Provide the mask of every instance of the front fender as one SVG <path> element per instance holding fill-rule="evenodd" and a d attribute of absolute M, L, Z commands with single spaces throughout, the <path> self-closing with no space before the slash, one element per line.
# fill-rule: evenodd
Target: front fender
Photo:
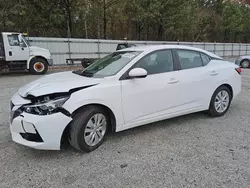
<path fill-rule="evenodd" d="M 30 61 L 34 58 L 36 57 L 34 56 L 30 56 L 28 60 L 27 61 L 27 65 L 26 66 L 29 71 L 29 69 Z"/>
<path fill-rule="evenodd" d="M 124 125 L 124 121 L 122 112 L 121 107 L 120 109 L 118 104 L 118 106 L 106 103 L 105 101 L 97 99 L 90 99 L 74 102 L 73 101 L 69 99 L 62 107 L 72 114 L 74 112 L 78 109 L 84 106 L 88 105 L 92 105 L 96 104 L 105 106 L 109 108 L 113 113 L 115 117 L 116 121 L 116 127 Z"/>
<path fill-rule="evenodd" d="M 106 106 L 110 108 L 111 109 L 113 108 L 108 105 L 104 103 L 106 102 L 96 99 L 92 99 L 84 100 L 79 102 L 79 101 L 75 103 L 73 102 L 69 99 L 63 106 L 63 108 L 64 108 L 69 112 L 72 114 L 75 111 L 81 107 L 87 105 L 94 104 L 98 104 Z"/>

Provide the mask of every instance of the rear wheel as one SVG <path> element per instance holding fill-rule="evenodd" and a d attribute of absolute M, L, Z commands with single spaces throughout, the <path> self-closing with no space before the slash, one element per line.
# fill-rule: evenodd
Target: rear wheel
<path fill-rule="evenodd" d="M 232 98 L 232 96 L 231 92 L 228 87 L 224 86 L 221 86 L 215 91 L 213 95 L 210 103 L 209 114 L 214 117 L 217 117 L 222 116 L 226 113 L 230 106 Z"/>
<path fill-rule="evenodd" d="M 94 150 L 100 146 L 103 142 L 106 135 L 108 123 L 108 117 L 105 111 L 101 108 L 97 106 L 90 106 L 88 107 L 83 109 L 76 113 L 71 124 L 70 123 L 69 134 L 69 141 L 72 146 L 78 150 L 83 151 L 85 151 L 89 152 Z"/>
<path fill-rule="evenodd" d="M 48 71 L 48 63 L 46 62 L 47 61 L 41 58 L 33 58 L 30 63 L 29 68 L 29 70 L 31 73 L 39 75 L 44 74 Z"/>
<path fill-rule="evenodd" d="M 240 65 L 241 65 L 242 68 L 249 68 L 250 66 L 250 61 L 248 60 L 243 60 Z"/>

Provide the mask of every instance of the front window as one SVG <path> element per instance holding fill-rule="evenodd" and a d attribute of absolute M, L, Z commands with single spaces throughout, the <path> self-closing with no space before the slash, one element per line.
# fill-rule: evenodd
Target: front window
<path fill-rule="evenodd" d="M 17 34 L 14 34 L 6 36 L 8 37 L 8 41 L 10 46 L 19 46 L 19 39 Z"/>
<path fill-rule="evenodd" d="M 136 51 L 122 51 L 120 52 L 115 52 L 105 57 L 98 60 L 92 64 L 82 71 L 80 72 L 73 72 L 80 75 L 89 77 L 102 78 L 115 75 L 132 60 L 142 52 Z"/>
<path fill-rule="evenodd" d="M 161 51 L 156 51 L 145 56 L 136 63 L 133 68 L 142 68 L 146 70 L 148 74 L 149 75 L 154 74 L 158 74 L 163 73 L 170 72 L 174 70 L 173 63 L 174 65 L 173 60 L 172 51 L 170 50 L 159 50 Z"/>
<path fill-rule="evenodd" d="M 13 35 L 8 35 L 8 41 L 10 46 L 20 46 L 21 43 L 22 45 L 22 47 L 26 47 L 26 45 L 30 46 L 28 41 L 27 40 L 23 35 L 19 34 L 11 34 Z"/>

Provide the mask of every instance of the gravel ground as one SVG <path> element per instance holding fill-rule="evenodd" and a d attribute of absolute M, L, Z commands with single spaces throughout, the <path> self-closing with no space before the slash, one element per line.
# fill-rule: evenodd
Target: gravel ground
<path fill-rule="evenodd" d="M 11 140 L 8 122 L 8 108 L 10 99 L 20 86 L 39 77 L 20 73 L 12 75 L 6 74 L 0 77 L 0 188 L 13 188 L 48 187 L 52 188 L 67 187 L 89 187 L 93 188 L 114 187 L 118 188 L 125 187 L 200 187 L 212 188 L 217 187 L 234 188 L 238 187 L 247 188 L 250 184 L 250 98 L 249 94 L 250 88 L 250 70 L 243 70 L 243 91 L 233 102 L 229 111 L 224 117 L 212 118 L 203 113 L 198 113 L 184 116 L 136 128 L 118 133 L 110 133 L 101 147 L 91 153 L 80 153 L 68 146 L 61 151 L 39 151 L 15 144 Z"/>

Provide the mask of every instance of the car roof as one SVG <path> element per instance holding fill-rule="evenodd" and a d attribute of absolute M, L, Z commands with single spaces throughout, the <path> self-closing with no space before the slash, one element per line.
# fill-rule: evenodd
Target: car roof
<path fill-rule="evenodd" d="M 120 50 L 118 51 L 142 51 L 149 52 L 157 50 L 168 49 L 177 49 L 192 50 L 204 53 L 212 57 L 222 59 L 222 58 L 212 53 L 202 49 L 189 46 L 181 45 L 141 45 L 143 46 L 138 46 L 127 48 Z"/>
<path fill-rule="evenodd" d="M 19 34 L 21 33 L 15 32 L 3 32 L 1 33 L 8 34 Z"/>

